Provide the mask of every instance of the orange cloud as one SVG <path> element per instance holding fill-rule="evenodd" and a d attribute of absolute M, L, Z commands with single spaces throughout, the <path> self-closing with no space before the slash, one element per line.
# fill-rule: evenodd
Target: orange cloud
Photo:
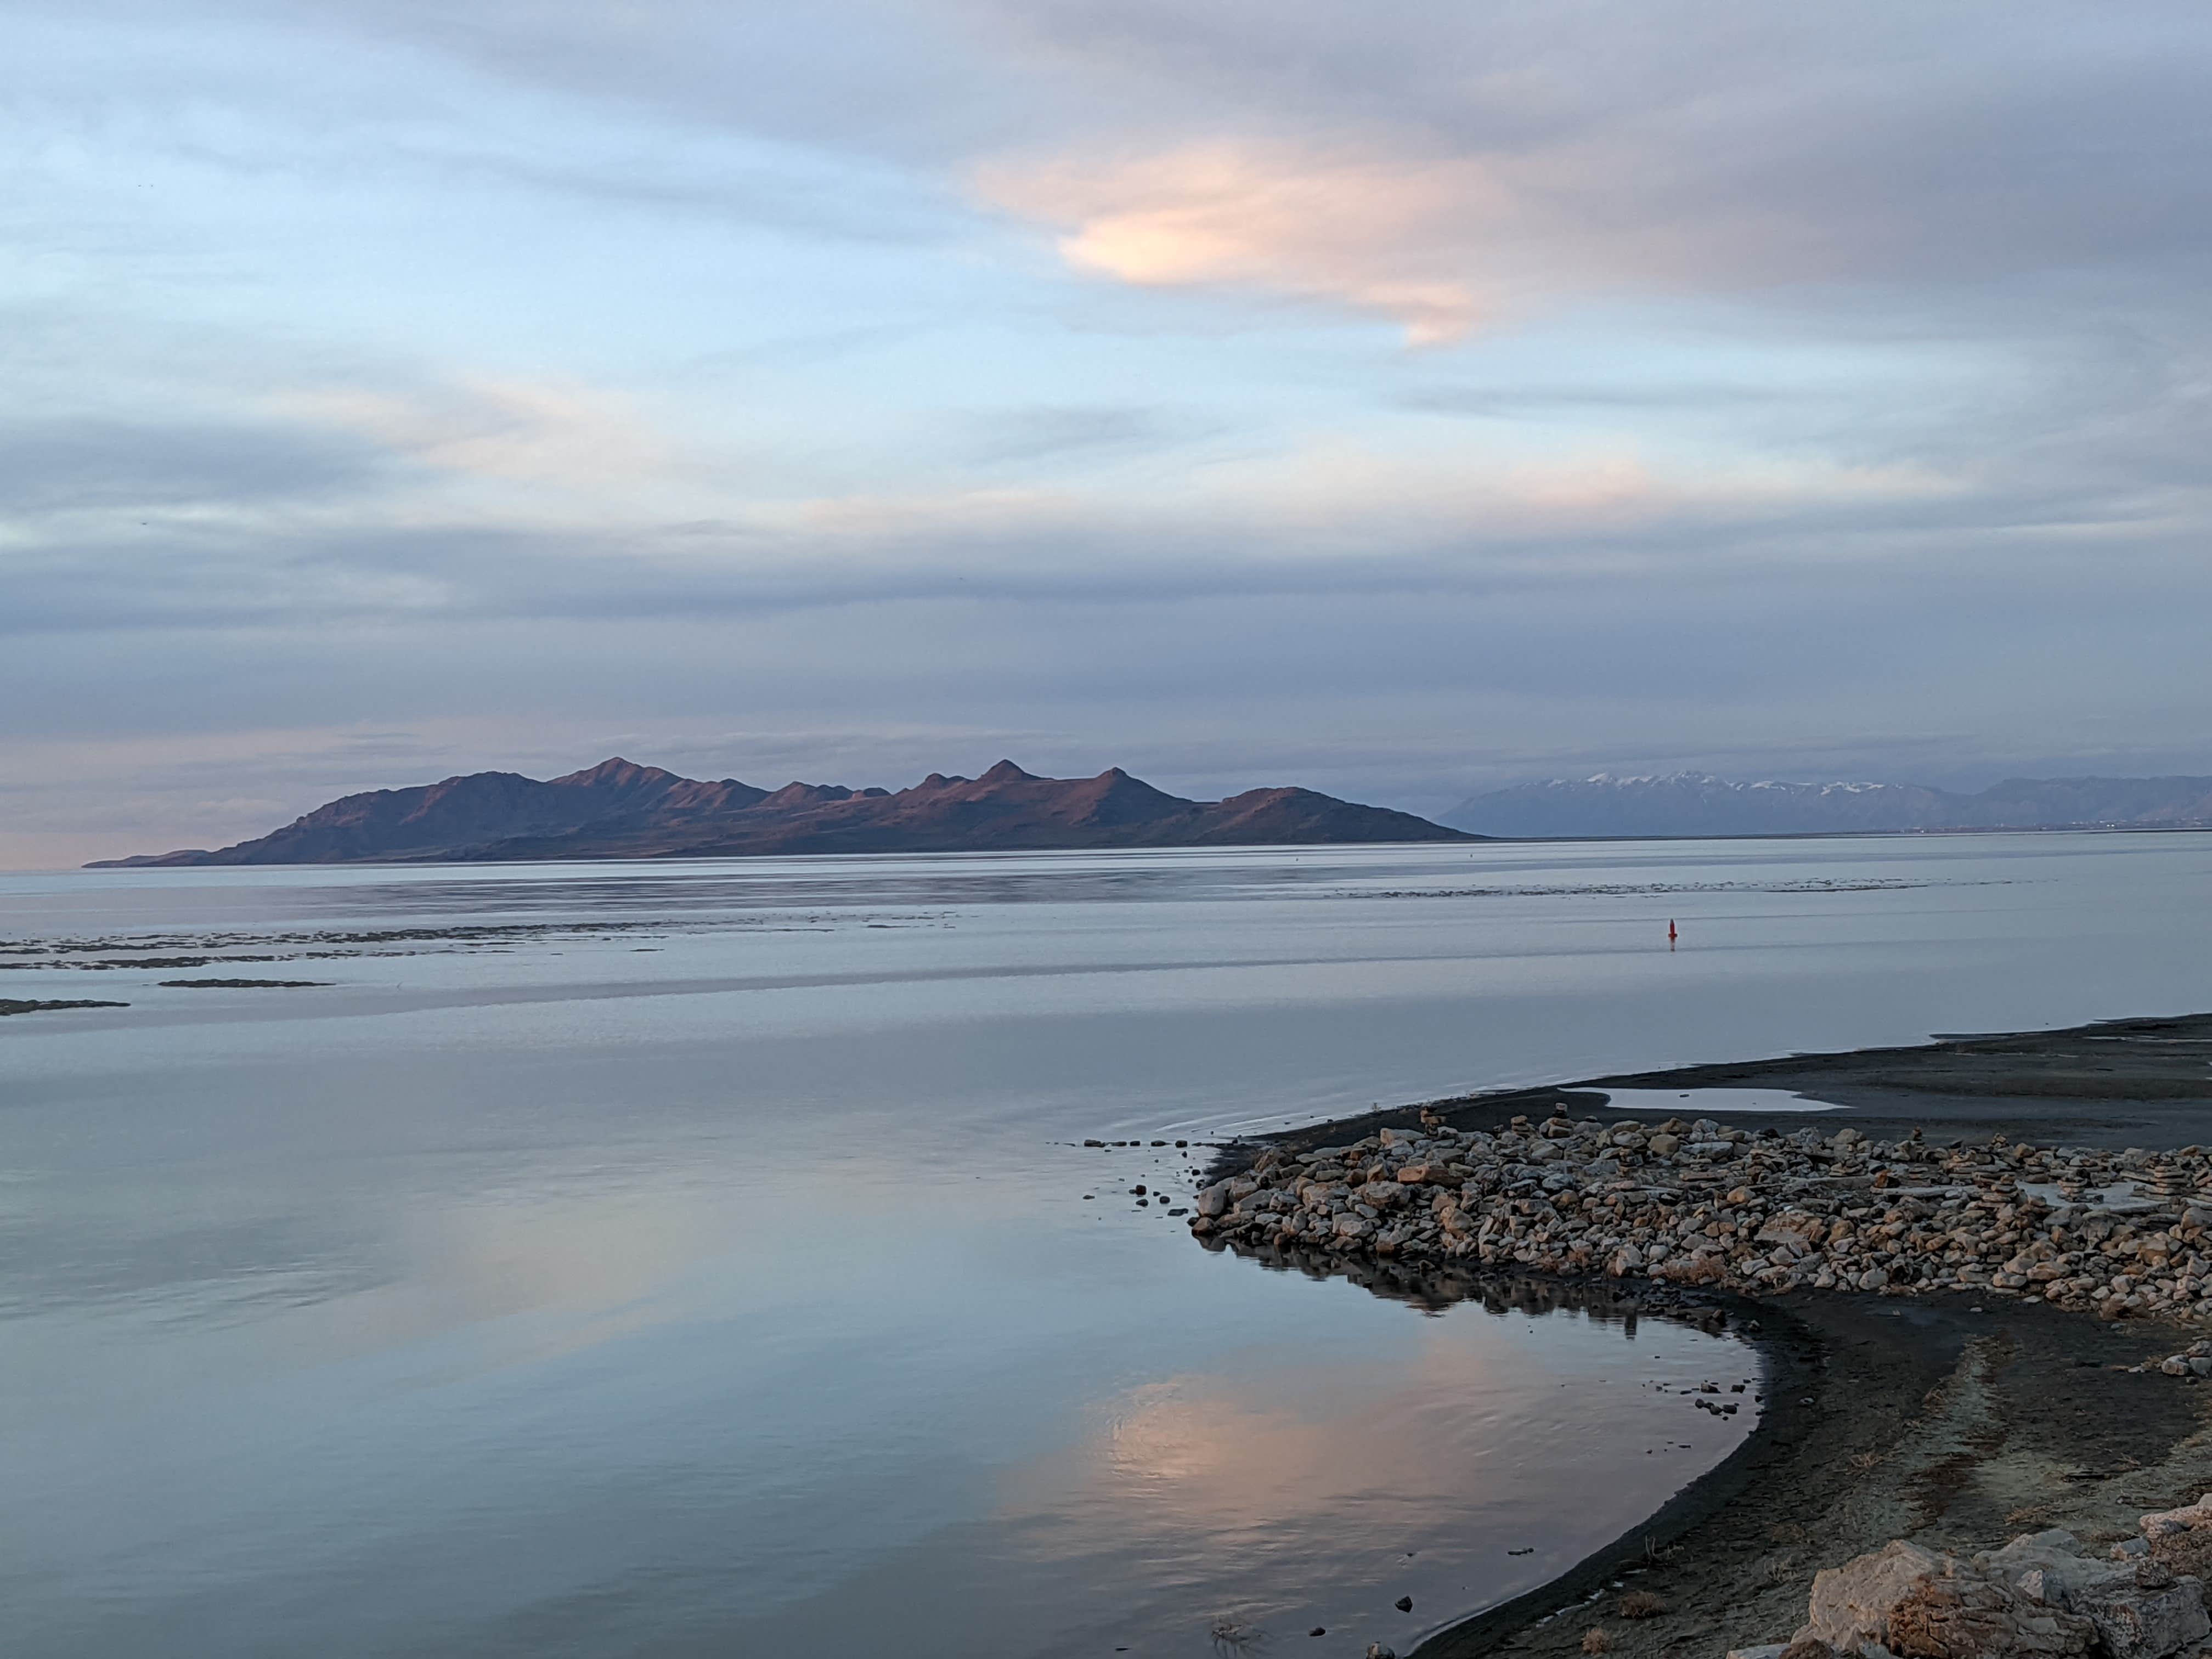
<path fill-rule="evenodd" d="M 1221 142 L 1181 148 L 1135 161 L 1000 165 L 981 171 L 976 186 L 992 204 L 1029 219 L 1066 228 L 1057 246 L 1070 266 L 1140 287 L 1243 287 L 1384 315 L 1402 325 L 1409 344 L 1432 344 L 1457 339 L 1489 319 L 1499 307 L 1493 288 L 1473 273 L 1480 260 L 1469 230 L 1514 216 L 1511 197 L 1491 165 L 1479 159 L 1414 161 L 1350 155 L 1319 155 L 1285 147 Z"/>

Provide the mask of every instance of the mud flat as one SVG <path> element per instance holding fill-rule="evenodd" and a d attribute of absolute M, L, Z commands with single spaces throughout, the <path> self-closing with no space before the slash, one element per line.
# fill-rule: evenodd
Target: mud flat
<path fill-rule="evenodd" d="M 1459 1096 L 1426 1103 L 1454 1127 L 1498 1127 L 1516 1115 L 1544 1113 L 1563 1101 L 1583 1115 L 1604 1104 L 1588 1097 L 1613 1091 L 1772 1090 L 1796 1093 L 1840 1109 L 1821 1116 L 1826 1127 L 1846 1122 L 1872 1138 L 1896 1138 L 1917 1129 L 1931 1141 L 1996 1134 L 2070 1146 L 2172 1147 L 2212 1141 L 2212 1012 L 2178 1017 L 2122 1019 L 2046 1031 L 1950 1036 L 1916 1046 L 1796 1055 L 1613 1075 L 1570 1085 Z M 1263 1145 L 1310 1146 L 1355 1137 L 1387 1125 L 1413 1126 L 1422 1108 L 1411 1105 L 1319 1125 L 1269 1140 L 1243 1143 L 1246 1161 Z M 1730 1112 L 1729 1121 L 1747 1127 L 1802 1128 L 1808 1120 L 1797 1114 Z"/>
<path fill-rule="evenodd" d="M 1444 1302 L 1556 1287 L 1621 1310 L 1725 1322 L 1761 1348 L 1767 1375 L 1759 1423 L 1738 1450 L 1644 1525 L 1547 1586 L 1431 1637 L 1418 1659 L 1510 1654 L 1711 1655 L 1772 1641 L 1802 1624 L 1813 1575 L 1901 1538 L 1963 1556 L 2040 1528 L 2065 1527 L 2097 1551 L 2134 1534 L 2140 1514 L 2188 1503 L 2212 1484 L 2212 1016 L 2192 1016 L 1601 1079 L 1585 1085 L 1430 1103 L 1225 1149 L 1192 1223 L 1204 1243 L 1285 1267 L 1351 1277 L 1382 1294 Z M 1704 1115 L 1701 1090 L 1785 1089 L 1838 1105 L 1836 1112 Z M 1614 1111 L 1607 1087 L 1690 1094 L 1667 1113 Z M 1237 1203 L 1272 1193 L 1240 1227 Z"/>

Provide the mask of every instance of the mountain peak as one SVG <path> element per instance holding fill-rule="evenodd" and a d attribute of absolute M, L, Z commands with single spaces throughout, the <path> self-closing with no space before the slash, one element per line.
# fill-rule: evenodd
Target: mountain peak
<path fill-rule="evenodd" d="M 548 781 L 554 787 L 629 787 L 641 783 L 678 782 L 690 781 L 659 768 L 641 765 L 619 757 L 611 757 L 592 767 Z"/>
<path fill-rule="evenodd" d="M 411 788 L 343 798 L 270 835 L 210 853 L 185 852 L 129 861 L 143 864 L 309 864 L 860 853 L 915 853 L 1448 841 L 1463 836 L 1416 817 L 1294 789 L 1249 792 L 1227 801 L 1201 802 L 1170 795 L 1115 767 L 1092 779 L 1040 778 L 1003 759 L 975 781 L 936 773 L 898 794 L 793 781 L 771 794 L 732 780 L 702 783 L 617 757 L 550 782 L 492 772 Z"/>

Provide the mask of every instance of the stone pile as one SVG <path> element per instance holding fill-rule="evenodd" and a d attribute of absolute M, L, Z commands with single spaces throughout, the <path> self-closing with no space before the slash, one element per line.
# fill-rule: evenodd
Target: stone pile
<path fill-rule="evenodd" d="M 2196 1565 L 2212 1547 L 2212 1493 L 2193 1506 L 2141 1517 L 2140 1535 L 2095 1558 L 2072 1533 L 2056 1529 L 2016 1538 L 2003 1547 L 1962 1559 L 1902 1540 L 1816 1575 L 1805 1622 L 1790 1642 L 1734 1650 L 1728 1659 L 2161 1659 L 2199 1653 L 2212 1631 L 2201 1577 L 2168 1564 Z"/>
<path fill-rule="evenodd" d="M 1452 1261 L 1768 1292 L 1803 1286 L 1901 1293 L 1949 1289 L 2039 1300 L 2110 1318 L 2212 1318 L 2212 1157 L 2198 1146 L 2170 1152 L 2063 1151 L 1995 1140 L 1976 1145 L 1871 1141 L 1853 1129 L 1748 1132 L 1709 1119 L 1604 1122 L 1559 1116 L 1540 1122 L 1517 1117 L 1502 1132 L 1385 1129 L 1354 1142 L 1301 1152 L 1271 1146 L 1244 1171 L 1199 1191 L 1190 1226 L 1200 1237 L 1413 1261 Z M 2212 1375 L 2212 1346 L 2200 1344 L 2156 1367 L 2177 1374 Z"/>

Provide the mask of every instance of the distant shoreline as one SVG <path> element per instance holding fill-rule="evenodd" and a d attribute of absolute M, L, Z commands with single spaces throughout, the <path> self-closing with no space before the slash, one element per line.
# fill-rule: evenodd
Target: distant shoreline
<path fill-rule="evenodd" d="M 258 863 L 190 860 L 173 854 L 100 860 L 77 865 L 0 873 L 34 874 L 72 872 L 229 868 L 467 868 L 532 863 L 568 865 L 593 863 L 752 862 L 777 858 L 846 858 L 1116 853 L 1341 850 L 1366 847 L 1458 847 L 1486 848 L 1705 842 L 1819 842 L 1842 840 L 1925 840 L 2010 836 L 2212 835 L 2212 823 L 2172 825 L 2075 824 L 1911 829 L 1522 836 L 1463 832 L 1455 840 L 1431 838 L 1361 841 L 1246 842 L 1146 845 L 1111 842 L 1033 846 L 851 848 L 770 852 L 694 852 L 678 850 L 625 854 L 550 854 L 477 858 L 404 855 Z"/>

